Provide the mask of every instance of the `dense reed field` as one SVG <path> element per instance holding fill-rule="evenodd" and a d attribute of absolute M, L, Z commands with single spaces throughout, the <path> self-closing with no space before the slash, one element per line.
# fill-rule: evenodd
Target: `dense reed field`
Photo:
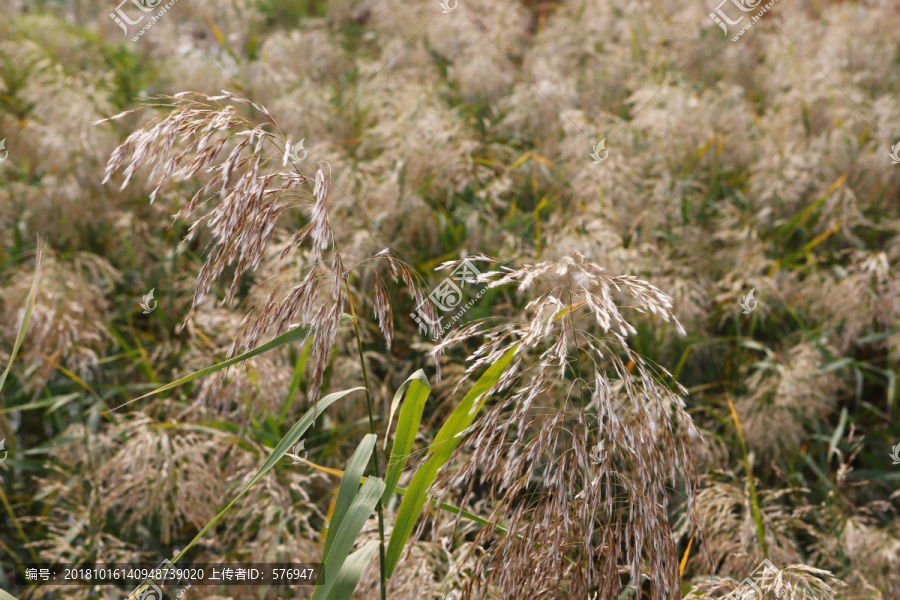
<path fill-rule="evenodd" d="M 0 600 L 322 599 L 900 600 L 900 60 L 900 5 L 889 0 L 705 0 L 693 3 L 593 0 L 5 0 L 0 31 Z M 96 572 L 111 565 L 195 565 L 212 563 L 313 564 L 318 585 L 297 585 L 306 575 L 260 584 L 161 580 L 149 572 L 100 583 Z M 42 580 L 41 568 L 81 567 L 76 582 Z"/>

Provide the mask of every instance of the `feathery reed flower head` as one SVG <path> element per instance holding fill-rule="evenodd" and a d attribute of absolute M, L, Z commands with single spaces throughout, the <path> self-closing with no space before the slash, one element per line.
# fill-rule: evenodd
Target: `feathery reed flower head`
<path fill-rule="evenodd" d="M 279 128 L 272 114 L 263 106 L 225 91 L 212 97 L 192 92 L 182 92 L 168 99 L 167 113 L 130 135 L 109 157 L 104 184 L 125 164 L 123 189 L 141 167 L 153 165 L 149 178 L 155 186 L 150 195 L 151 202 L 172 179 L 187 179 L 202 173 L 211 175 L 174 217 L 190 220 L 189 233 L 182 245 L 192 239 L 204 222 L 212 232 L 211 250 L 199 274 L 191 312 L 199 306 L 217 278 L 236 261 L 231 285 L 222 302 L 234 300 L 242 274 L 259 268 L 274 237 L 278 220 L 288 209 L 303 208 L 307 223 L 291 236 L 280 255 L 282 260 L 292 249 L 311 242 L 305 265 L 296 272 L 300 280 L 289 288 L 282 279 L 259 306 L 245 316 L 228 354 L 232 356 L 257 345 L 261 336 L 271 331 L 277 335 L 292 327 L 309 325 L 308 340 L 312 335 L 310 401 L 317 401 L 326 368 L 348 300 L 350 276 L 336 242 L 328 202 L 331 185 L 331 165 L 317 162 L 314 176 L 301 174 L 289 159 L 289 138 Z M 424 302 L 424 296 L 410 268 L 384 250 L 371 257 L 386 264 L 395 283 L 401 277 L 418 303 Z M 393 327 L 388 323 L 389 305 L 383 288 L 376 289 L 376 314 L 389 346 Z M 267 119 L 258 124 L 239 114 L 235 104 L 249 105 Z M 196 214 L 199 208 L 215 198 L 219 201 L 203 214 Z"/>

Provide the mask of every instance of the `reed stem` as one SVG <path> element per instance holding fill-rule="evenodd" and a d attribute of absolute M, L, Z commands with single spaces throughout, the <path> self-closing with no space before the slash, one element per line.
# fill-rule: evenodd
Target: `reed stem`
<path fill-rule="evenodd" d="M 369 383 L 364 358 L 358 322 L 348 284 L 347 291 L 348 302 L 353 323 L 364 383 L 370 429 L 370 433 L 375 434 L 375 428 L 372 403 L 370 393 Z M 378 519 L 379 539 L 380 583 L 381 599 L 386 600 L 385 543 L 382 499 L 378 498 L 376 509 Z M 372 463 L 375 476 L 380 478 L 380 472 L 378 456 L 378 446 L 376 442 L 372 455 Z"/>

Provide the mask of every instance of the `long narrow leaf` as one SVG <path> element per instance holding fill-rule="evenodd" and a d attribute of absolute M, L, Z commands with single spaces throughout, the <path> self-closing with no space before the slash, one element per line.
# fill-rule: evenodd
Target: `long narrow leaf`
<path fill-rule="evenodd" d="M 24 340 L 29 325 L 37 294 L 43 262 L 44 252 L 44 245 L 39 241 L 38 245 L 34 275 L 31 289 L 26 300 L 23 317 L 12 349 L 7 367 L 0 376 L 0 391 L 2 389 L 10 371 L 11 371 L 15 358 Z"/>
<path fill-rule="evenodd" d="M 390 434 L 391 426 L 393 418 L 400 403 L 401 398 L 405 389 L 415 380 L 420 382 L 430 389 L 430 385 L 422 368 L 411 375 L 397 390 L 393 398 L 389 411 L 389 417 L 384 440 L 384 447 L 386 450 L 387 440 Z"/>
<path fill-rule="evenodd" d="M 342 478 L 329 525 L 322 557 L 322 562 L 326 561 L 332 543 L 344 517 L 358 492 L 360 479 L 370 458 L 376 442 L 377 436 L 373 434 L 367 434 L 363 439 L 350 459 L 344 472 L 347 476 Z"/>
<path fill-rule="evenodd" d="M 363 572 L 370 561 L 378 549 L 379 544 L 378 540 L 370 540 L 361 548 L 349 556 L 346 560 L 335 582 L 332 592 L 332 597 L 336 600 L 349 600 L 356 588 Z"/>
<path fill-rule="evenodd" d="M 331 590 L 337 582 L 339 574 L 348 556 L 357 537 L 365 523 L 373 511 L 384 490 L 384 481 L 370 476 L 362 486 L 346 514 L 336 535 L 327 559 L 323 564 L 312 600 L 323 600 L 328 597 Z"/>
<path fill-rule="evenodd" d="M 501 525 L 493 523 L 473 513 L 461 509 L 449 503 L 436 501 L 432 504 L 434 508 L 444 510 L 453 514 L 460 514 L 462 517 L 484 526 L 490 527 L 503 534 L 508 533 L 507 529 Z M 324 473 L 343 478 L 345 474 L 342 470 L 325 467 L 307 460 L 302 461 L 309 466 Z M 396 486 L 393 491 L 399 495 L 403 495 L 407 493 L 407 489 L 400 486 Z M 367 478 L 362 476 L 361 481 L 364 482 Z M 518 533 L 517 537 L 522 540 L 522 536 Z"/>
<path fill-rule="evenodd" d="M 489 367 L 468 392 L 441 428 L 429 449 L 433 453 L 414 475 L 401 503 L 390 539 L 385 560 L 385 569 L 387 578 L 391 576 L 424 505 L 429 488 L 434 481 L 438 471 L 448 460 L 462 439 L 462 433 L 471 425 L 487 398 L 487 394 L 499 380 L 519 346 L 513 346 L 503 357 Z"/>
<path fill-rule="evenodd" d="M 187 375 L 172 382 L 122 404 L 118 408 L 161 392 L 166 391 L 190 382 L 217 371 L 241 362 L 281 346 L 301 340 L 306 336 L 310 326 L 306 325 L 292 329 L 285 333 L 254 349 L 240 355 Z M 341 319 L 341 324 L 351 318 L 345 315 Z"/>
<path fill-rule="evenodd" d="M 839 451 L 839 444 L 846 426 L 848 418 L 848 412 L 845 406 L 841 412 L 839 422 L 830 440 L 826 462 L 830 463 L 831 458 L 833 454 L 837 454 Z"/>
<path fill-rule="evenodd" d="M 181 558 L 229 509 L 281 459 L 306 431 L 313 422 L 316 415 L 338 400 L 353 392 L 365 389 L 361 387 L 355 388 L 330 394 L 320 399 L 318 403 L 304 414 L 283 438 L 256 474 L 245 486 L 237 496 L 197 534 L 193 540 L 178 554 L 172 559 L 173 563 Z"/>
<path fill-rule="evenodd" d="M 730 395 L 727 395 L 728 405 L 735 425 L 744 459 L 747 480 L 749 488 L 751 505 L 751 511 L 755 522 L 758 541 L 764 557 L 768 559 L 768 554 L 765 533 L 765 529 L 759 502 L 754 481 L 755 481 L 747 448 L 739 418 Z M 804 453 L 803 457 L 809 460 L 808 455 Z"/>
<path fill-rule="evenodd" d="M 385 479 L 386 486 L 382 501 L 384 505 L 393 493 L 408 460 L 420 423 L 425 404 L 432 389 L 423 370 L 419 370 L 407 380 L 408 386 L 406 395 L 403 401 Z M 398 396 L 403 387 L 402 385 L 398 392 Z M 388 425 L 388 435 L 391 430 Z"/>
<path fill-rule="evenodd" d="M 449 456 L 460 442 L 462 433 L 471 425 L 480 409 L 487 399 L 487 393 L 499 380 L 518 348 L 517 344 L 511 348 L 496 363 L 492 364 L 476 382 L 440 429 L 430 448 L 436 453 L 443 453 Z M 452 446 L 448 451 L 444 446 Z"/>
<path fill-rule="evenodd" d="M 303 374 L 305 370 L 308 359 L 314 338 L 310 337 L 304 347 L 302 352 L 295 365 L 295 367 L 289 387 L 288 394 L 282 407 L 280 415 L 282 420 L 286 418 L 299 390 Z"/>

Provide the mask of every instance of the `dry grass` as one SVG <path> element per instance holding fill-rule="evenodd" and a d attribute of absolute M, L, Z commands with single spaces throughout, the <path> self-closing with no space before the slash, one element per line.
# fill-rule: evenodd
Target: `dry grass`
<path fill-rule="evenodd" d="M 0 134 L 10 155 L 0 166 L 0 363 L 8 362 L 32 283 L 35 238 L 50 241 L 31 325 L 0 396 L 0 433 L 10 457 L 1 463 L 0 589 L 13 589 L 5 570 L 18 560 L 156 562 L 184 547 L 247 481 L 299 416 L 324 394 L 367 384 L 381 450 L 392 397 L 407 376 L 424 367 L 433 387 L 406 471 L 420 467 L 439 428 L 483 370 L 515 347 L 514 360 L 429 493 L 502 528 L 438 510 L 425 515 L 387 587 L 388 598 L 594 598 L 724 598 L 766 557 L 781 571 L 765 590 L 782 598 L 899 600 L 900 498 L 888 452 L 900 441 L 896 387 L 900 346 L 898 171 L 888 154 L 898 139 L 897 6 L 884 0 L 779 2 L 735 44 L 708 17 L 715 4 L 460 0 L 454 12 L 442 14 L 438 3 L 354 0 L 319 2 L 181 0 L 135 44 L 108 17 L 109 3 L 49 0 L 10 8 L 0 28 Z M 320 556 L 338 479 L 285 460 L 192 548 L 189 561 L 313 561 Z M 369 425 L 362 400 L 335 404 L 320 415 L 305 439 L 311 462 L 342 470 Z M 306 338 L 164 395 L 123 405 L 148 390 L 308 325 Z M 465 258 L 482 272 L 462 301 L 484 292 L 456 322 L 428 296 Z M 19 598 L 121 598 L 117 589 L 70 587 L 15 594 Z M 185 598 L 245 598 L 261 590 L 193 586 Z M 377 598 L 381 586 L 376 557 L 365 573 L 354 597 Z M 160 306 L 145 316 L 136 303 L 153 287 Z M 305 597 L 312 590 L 264 590 L 262 598 Z M 587 155 L 602 138 L 611 154 L 601 165 Z M 397 496 L 383 508 L 389 536 L 399 508 Z M 737 304 L 753 287 L 759 306 L 748 315 Z M 357 542 L 380 538 L 373 515 Z M 295 163 L 289 150 L 303 138 L 308 157 Z"/>

